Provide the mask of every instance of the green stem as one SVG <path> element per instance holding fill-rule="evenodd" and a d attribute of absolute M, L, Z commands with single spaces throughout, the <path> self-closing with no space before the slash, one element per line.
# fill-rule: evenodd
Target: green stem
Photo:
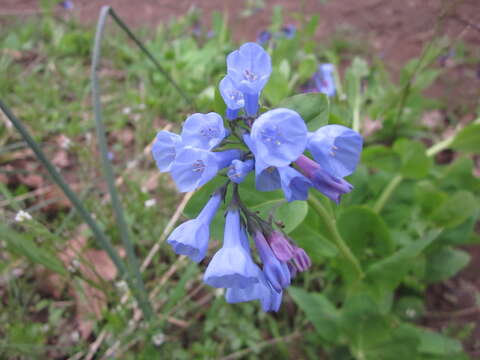
<path fill-rule="evenodd" d="M 92 98 L 96 128 L 97 139 L 102 157 L 102 165 L 114 213 L 120 236 L 127 255 L 128 267 L 133 292 L 136 296 L 138 302 L 144 314 L 145 319 L 150 319 L 153 315 L 153 311 L 146 292 L 140 272 L 140 267 L 137 259 L 132 241 L 130 240 L 129 231 L 125 218 L 122 205 L 115 187 L 115 179 L 112 166 L 108 156 L 108 147 L 102 115 L 101 99 L 99 82 L 97 72 L 100 63 L 101 53 L 101 45 L 106 18 L 111 9 L 107 6 L 103 6 L 101 10 L 96 31 L 91 70 L 92 94 Z"/>
<path fill-rule="evenodd" d="M 309 205 L 313 208 L 316 213 L 321 217 L 327 227 L 332 239 L 337 247 L 347 261 L 348 261 L 352 264 L 357 273 L 359 279 L 363 279 L 364 274 L 362 269 L 360 263 L 351 250 L 345 242 L 338 231 L 335 219 L 332 218 L 324 207 L 319 200 L 311 196 L 308 200 Z"/>
<path fill-rule="evenodd" d="M 352 127 L 354 131 L 359 132 L 360 130 L 360 115 L 361 99 L 360 90 L 359 90 L 356 97 L 353 110 L 353 122 Z"/>

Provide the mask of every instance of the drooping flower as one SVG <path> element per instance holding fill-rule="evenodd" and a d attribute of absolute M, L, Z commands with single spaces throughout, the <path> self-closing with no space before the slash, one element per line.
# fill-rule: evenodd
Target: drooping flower
<path fill-rule="evenodd" d="M 266 112 L 259 116 L 253 124 L 251 130 L 251 140 L 256 151 L 255 155 L 263 162 L 268 165 L 280 167 L 287 166 L 294 161 L 304 152 L 307 142 L 307 128 L 303 120 L 298 113 L 292 110 L 284 108 L 278 108 Z"/>
<path fill-rule="evenodd" d="M 209 230 L 210 224 L 214 217 L 220 205 L 222 198 L 221 192 L 219 191 L 214 193 L 197 217 L 185 222 L 179 226 L 172 232 L 167 241 L 172 247 L 177 254 L 188 256 L 192 261 L 199 262 L 205 257 L 208 247 L 210 232 Z"/>
<path fill-rule="evenodd" d="M 273 253 L 277 259 L 283 262 L 286 262 L 293 258 L 295 254 L 295 250 L 293 246 L 285 236 L 281 232 L 277 231 L 273 231 L 267 238 L 267 241 Z"/>
<path fill-rule="evenodd" d="M 179 151 L 171 168 L 171 173 L 174 181 L 181 192 L 185 192 L 192 191 L 210 181 L 217 173 L 221 169 L 230 165 L 233 160 L 237 159 L 241 156 L 241 152 L 235 149 L 218 152 L 213 152 L 189 146 L 185 146 Z"/>
<path fill-rule="evenodd" d="M 152 147 L 152 154 L 156 162 L 157 166 L 161 172 L 166 172 L 170 171 L 172 163 L 175 159 L 177 150 L 181 147 L 181 137 L 178 135 L 168 131 L 163 131 L 159 132 L 156 136 L 155 142 Z"/>
<path fill-rule="evenodd" d="M 285 262 L 281 262 L 274 254 L 262 233 L 260 231 L 256 231 L 254 235 L 254 239 L 258 252 L 263 263 L 263 271 L 267 279 L 275 291 L 279 292 L 283 290 L 282 289 L 287 287 L 290 283 L 290 273 L 287 265 Z"/>
<path fill-rule="evenodd" d="M 297 200 L 307 200 L 308 196 L 308 191 L 312 184 L 306 177 L 296 170 L 289 166 L 278 168 L 279 175 L 280 179 L 281 187 L 284 193 L 286 200 L 289 202 Z"/>
<path fill-rule="evenodd" d="M 258 282 L 258 270 L 250 254 L 244 248 L 242 244 L 242 240 L 240 220 L 240 214 L 237 207 L 231 207 L 228 211 L 226 217 L 224 237 L 224 242 L 222 247 L 213 257 L 206 270 L 203 278 L 205 283 L 216 288 L 246 288 Z"/>
<path fill-rule="evenodd" d="M 311 261 L 304 249 L 296 246 L 294 246 L 294 250 L 293 263 L 294 264 L 296 269 L 301 272 L 306 271 L 311 265 Z"/>
<path fill-rule="evenodd" d="M 328 96 L 334 96 L 336 91 L 335 83 L 334 78 L 334 65 L 326 63 L 328 64 L 321 64 L 318 66 L 318 70 L 313 77 L 318 91 L 327 95 Z"/>
<path fill-rule="evenodd" d="M 232 52 L 227 56 L 227 72 L 235 87 L 244 94 L 245 104 L 245 110 L 248 116 L 252 116 L 256 114 L 258 110 L 258 101 L 259 95 L 268 81 L 272 70 L 271 65 L 271 60 L 269 54 L 258 44 L 249 42 L 242 45 L 239 49 Z"/>
<path fill-rule="evenodd" d="M 233 160 L 231 164 L 228 169 L 227 174 L 231 181 L 238 184 L 242 182 L 248 174 L 253 170 L 254 166 L 254 159 L 248 159 L 244 161 L 238 160 Z"/>
<path fill-rule="evenodd" d="M 306 177 L 313 183 L 313 187 L 338 204 L 340 201 L 342 195 L 349 192 L 353 189 L 353 186 L 342 178 L 338 178 L 331 175 L 326 171 L 316 162 L 303 155 L 301 155 L 295 163 Z"/>
<path fill-rule="evenodd" d="M 316 162 L 320 163 L 322 168 L 331 175 L 338 178 L 342 178 L 353 173 L 359 161 L 363 143 L 362 136 L 357 132 L 344 126 L 334 124 L 323 126 L 313 133 L 309 133 L 308 138 L 307 148 L 311 153 Z"/>
<path fill-rule="evenodd" d="M 217 146 L 225 137 L 227 134 L 221 116 L 212 112 L 207 114 L 195 113 L 188 117 L 183 126 L 181 134 L 182 143 L 189 146 L 199 148 L 199 149 L 210 150 Z"/>
<path fill-rule="evenodd" d="M 227 107 L 226 116 L 229 120 L 233 120 L 237 118 L 239 110 L 244 107 L 245 103 L 244 97 L 241 91 L 236 89 L 230 77 L 227 75 L 220 81 L 219 86 L 219 90 L 222 97 Z"/>

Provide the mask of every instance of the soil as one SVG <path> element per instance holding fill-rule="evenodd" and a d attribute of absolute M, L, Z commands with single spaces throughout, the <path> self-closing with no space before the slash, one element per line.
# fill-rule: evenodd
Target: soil
<path fill-rule="evenodd" d="M 320 23 L 316 35 L 320 41 L 327 41 L 339 33 L 368 47 L 367 54 L 370 50 L 384 58 L 393 74 L 397 74 L 403 65 L 413 57 L 419 56 L 424 45 L 435 36 L 446 36 L 451 40 L 468 44 L 468 48 L 479 50 L 480 41 L 480 0 L 403 0 L 358 0 L 330 1 L 320 0 L 288 1 L 265 1 L 266 6 L 255 10 L 251 16 L 245 17 L 241 15 L 247 2 L 218 0 L 112 0 L 108 1 L 84 0 L 74 0 L 74 9 L 68 12 L 88 24 L 95 24 L 101 6 L 110 4 L 128 25 L 134 26 L 155 25 L 166 22 L 174 16 L 183 15 L 193 5 L 201 10 L 207 27 L 212 11 L 227 13 L 232 32 L 237 40 L 254 40 L 259 32 L 268 27 L 274 5 L 283 5 L 286 23 L 298 23 L 291 14 L 300 12 L 306 14 L 320 14 Z M 466 348 L 474 358 L 480 358 L 480 308 L 475 297 L 480 291 L 480 280 L 478 274 L 480 267 L 480 246 L 468 246 L 472 258 L 469 266 L 451 280 L 431 286 L 427 293 L 427 316 L 422 322 L 427 326 L 441 330 L 454 324 L 464 325 L 470 323 L 474 325 L 472 333 L 464 342 Z M 454 57 L 447 60 L 445 72 L 429 91 L 430 94 L 451 105 L 460 106 L 473 112 L 480 96 L 480 59 L 466 64 L 456 64 Z M 10 16 L 27 16 L 41 13 L 37 0 L 0 0 L 0 19 Z M 58 7 L 58 14 L 65 15 L 68 11 Z M 478 52 L 472 56 L 479 56 Z"/>

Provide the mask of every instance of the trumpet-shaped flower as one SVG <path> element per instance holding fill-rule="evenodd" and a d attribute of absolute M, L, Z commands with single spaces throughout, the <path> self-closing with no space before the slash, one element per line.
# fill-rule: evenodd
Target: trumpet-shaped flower
<path fill-rule="evenodd" d="M 178 148 L 181 147 L 181 137 L 178 135 L 168 131 L 162 131 L 158 132 L 154 143 L 152 147 L 152 154 L 156 162 L 157 166 L 161 172 L 166 172 L 170 171 L 172 163 L 175 159 Z"/>
<path fill-rule="evenodd" d="M 327 172 L 317 163 L 302 154 L 295 162 L 303 173 L 312 183 L 313 187 L 338 204 L 340 201 L 342 195 L 349 192 L 353 189 L 352 185 L 343 179 L 332 176 Z"/>
<path fill-rule="evenodd" d="M 245 161 L 237 160 L 233 160 L 231 164 L 228 169 L 227 174 L 231 181 L 238 184 L 242 182 L 248 174 L 253 170 L 254 166 L 254 161 L 251 159 Z"/>
<path fill-rule="evenodd" d="M 245 103 L 244 97 L 241 91 L 238 90 L 234 85 L 230 77 L 227 75 L 220 81 L 219 88 L 220 93 L 227 107 L 226 116 L 229 120 L 233 120 L 237 118 L 239 110 L 244 107 Z"/>
<path fill-rule="evenodd" d="M 259 282 L 258 275 L 258 268 L 255 264 L 250 254 L 246 251 L 242 242 L 242 238 L 240 220 L 240 214 L 238 208 L 230 208 L 226 216 L 224 239 L 223 246 L 213 257 L 206 270 L 203 278 L 205 283 L 216 288 L 247 288 L 254 284 Z"/>
<path fill-rule="evenodd" d="M 252 116 L 256 114 L 258 110 L 258 101 L 259 95 L 268 81 L 272 70 L 271 65 L 271 60 L 269 55 L 259 44 L 249 42 L 243 45 L 237 50 L 234 51 L 227 56 L 227 72 L 235 87 L 244 94 L 245 104 L 245 110 L 248 116 Z"/>
<path fill-rule="evenodd" d="M 318 66 L 318 70 L 315 74 L 313 78 L 315 82 L 317 90 L 322 93 L 326 94 L 328 96 L 334 96 L 336 91 L 335 83 L 334 78 L 334 66 L 331 64 L 321 64 Z"/>
<path fill-rule="evenodd" d="M 239 158 L 242 153 L 238 150 L 229 150 L 221 152 L 212 152 L 196 148 L 190 146 L 186 146 L 179 151 L 171 168 L 171 174 L 178 188 L 182 192 L 192 191 L 208 182 L 216 175 L 219 170 L 229 165 L 235 159 Z"/>
<path fill-rule="evenodd" d="M 207 114 L 196 113 L 188 117 L 183 126 L 181 136 L 183 144 L 205 150 L 210 150 L 215 147 L 226 137 L 227 133 L 224 127 L 222 116 L 212 112 Z"/>
<path fill-rule="evenodd" d="M 307 200 L 308 196 L 308 191 L 312 184 L 307 178 L 296 170 L 289 166 L 278 168 L 280 179 L 281 187 L 284 193 L 286 200 L 289 202 L 297 200 Z"/>
<path fill-rule="evenodd" d="M 251 140 L 255 149 L 255 156 L 267 165 L 279 167 L 287 166 L 294 161 L 304 152 L 307 142 L 307 128 L 303 120 L 298 113 L 292 110 L 284 108 L 278 108 L 264 113 L 256 119 L 251 128 Z"/>
<path fill-rule="evenodd" d="M 316 162 L 320 163 L 324 170 L 334 177 L 342 178 L 353 173 L 359 161 L 363 143 L 362 136 L 357 132 L 349 128 L 339 125 L 328 125 L 320 128 L 316 131 L 308 134 L 308 139 L 307 148 L 311 153 Z"/>
<path fill-rule="evenodd" d="M 254 240 L 261 259 L 263 263 L 263 271 L 267 280 L 268 280 L 274 290 L 278 292 L 282 291 L 282 289 L 287 287 L 290 283 L 290 273 L 287 265 L 285 262 L 281 262 L 274 254 L 272 250 L 265 239 L 263 235 L 260 231 L 256 231 L 254 235 Z"/>
<path fill-rule="evenodd" d="M 177 254 L 185 255 L 195 262 L 200 262 L 205 256 L 208 248 L 209 236 L 210 232 L 209 230 L 210 224 L 221 203 L 222 197 L 220 192 L 216 192 L 210 199 L 197 217 L 197 218 L 187 221 L 179 226 L 172 232 L 167 241 L 172 247 Z"/>

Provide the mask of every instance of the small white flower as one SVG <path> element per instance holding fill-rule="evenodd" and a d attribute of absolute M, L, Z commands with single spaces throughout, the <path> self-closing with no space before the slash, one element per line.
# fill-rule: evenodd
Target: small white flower
<path fill-rule="evenodd" d="M 144 204 L 146 208 L 153 207 L 155 204 L 156 206 L 156 199 L 150 199 L 146 200 Z"/>
<path fill-rule="evenodd" d="M 416 318 L 414 317 L 418 314 L 417 313 L 414 309 L 410 308 L 408 309 L 407 309 L 405 313 L 408 318 Z"/>
<path fill-rule="evenodd" d="M 115 285 L 118 289 L 122 291 L 126 291 L 128 290 L 128 286 L 126 282 L 127 281 L 122 280 L 115 282 Z"/>
<path fill-rule="evenodd" d="M 70 336 L 71 340 L 74 342 L 78 342 L 80 338 L 80 333 L 77 331 L 73 331 Z"/>
<path fill-rule="evenodd" d="M 225 289 L 223 288 L 216 288 L 214 292 L 216 297 L 222 297 L 224 295 Z"/>
<path fill-rule="evenodd" d="M 60 145 L 63 149 L 68 150 L 70 147 L 72 143 L 71 139 L 66 136 L 62 136 L 61 140 Z"/>
<path fill-rule="evenodd" d="M 15 215 L 15 222 L 22 222 L 26 220 L 30 220 L 32 219 L 31 215 L 28 212 L 21 210 Z"/>
<path fill-rule="evenodd" d="M 123 114 L 125 115 L 129 115 L 132 111 L 133 110 L 129 107 L 124 107 L 122 110 Z"/>
<path fill-rule="evenodd" d="M 159 333 L 152 336 L 152 341 L 154 345 L 158 347 L 162 345 L 165 341 L 165 334 L 161 333 Z"/>

